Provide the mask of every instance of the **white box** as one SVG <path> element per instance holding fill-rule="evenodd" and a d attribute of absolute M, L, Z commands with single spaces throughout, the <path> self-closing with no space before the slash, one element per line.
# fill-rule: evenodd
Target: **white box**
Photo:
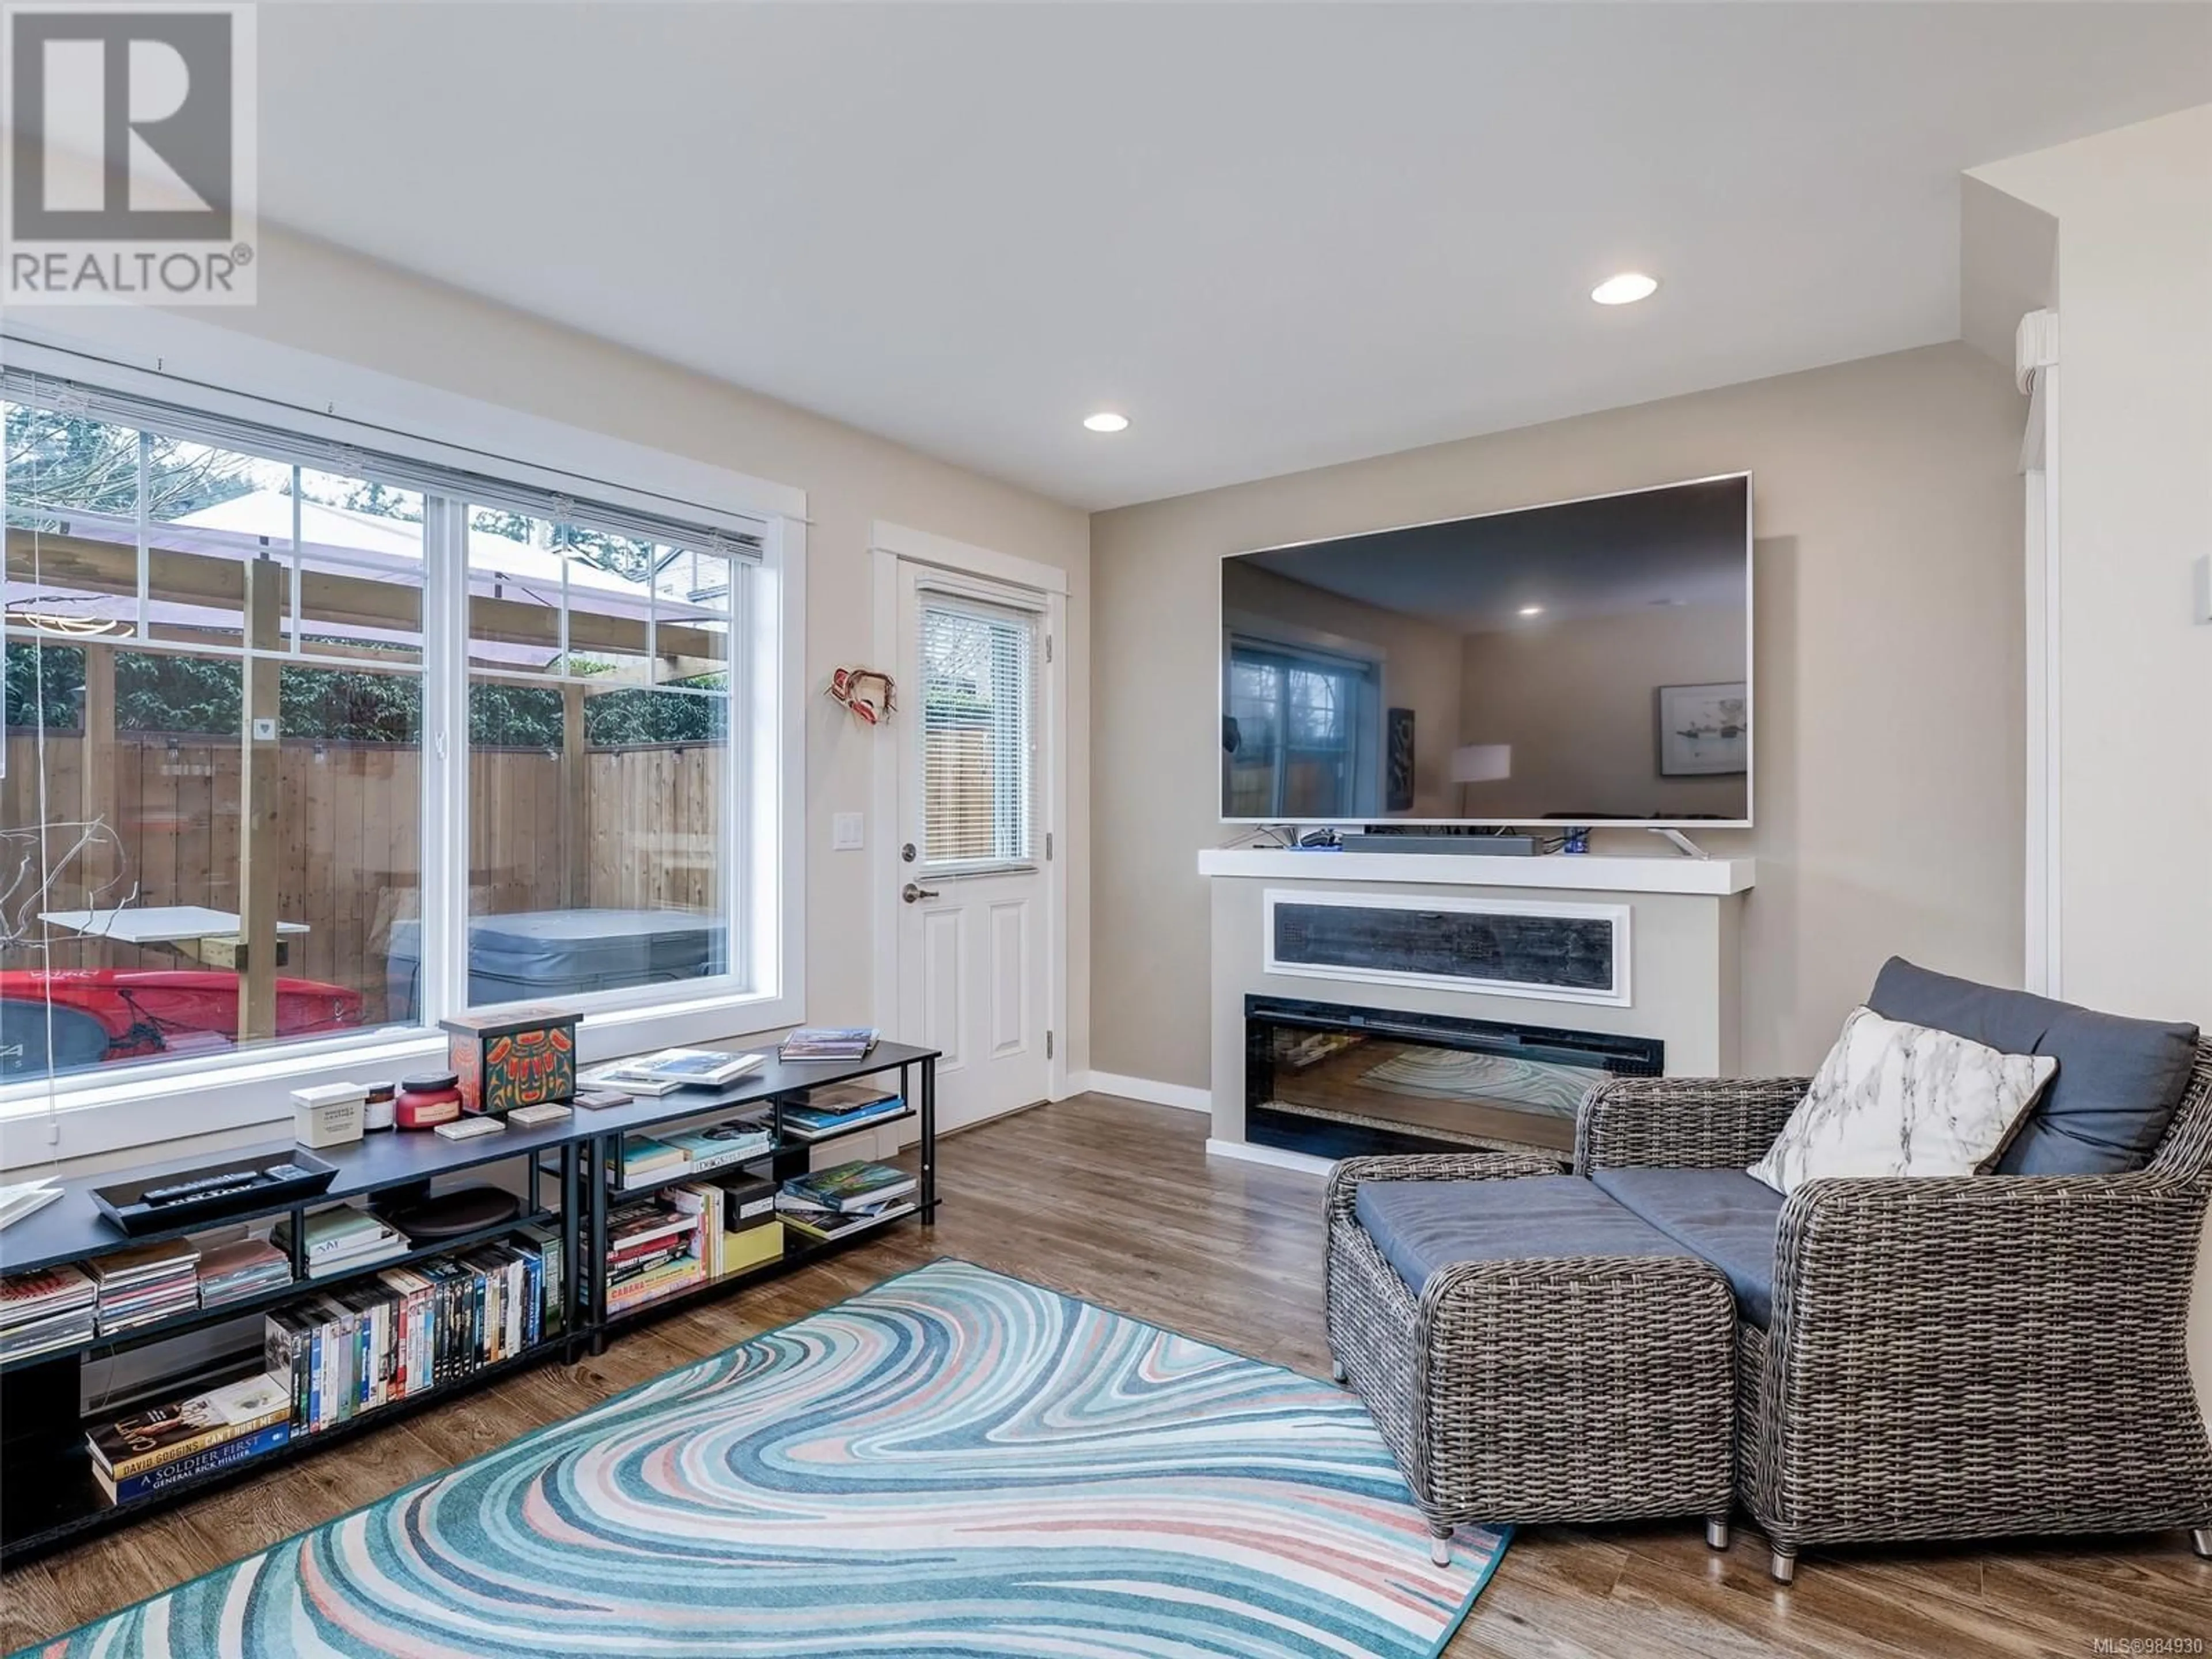
<path fill-rule="evenodd" d="M 356 1142 L 362 1139 L 367 1086 L 343 1082 L 294 1090 L 295 1140 L 311 1149 Z"/>

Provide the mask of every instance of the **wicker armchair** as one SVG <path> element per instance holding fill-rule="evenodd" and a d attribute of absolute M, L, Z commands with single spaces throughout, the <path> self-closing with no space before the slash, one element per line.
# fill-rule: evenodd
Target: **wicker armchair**
<path fill-rule="evenodd" d="M 1818 1180 L 1790 1196 L 1779 1220 L 1771 1322 L 1738 1328 L 1738 1498 L 1770 1537 L 1773 1577 L 1789 1583 L 1800 1547 L 1826 1543 L 2189 1528 L 2197 1553 L 2212 1557 L 2212 1451 L 2185 1357 L 2185 1320 L 2212 1183 L 2212 1042 L 2202 1042 L 2182 1103 L 2148 1168 L 2118 1176 Z M 1762 1154 L 1805 1091 L 1806 1080 L 1711 1081 L 1621 1078 L 1594 1090 L 1577 1122 L 1577 1172 L 1628 1165 L 1741 1169 Z"/>

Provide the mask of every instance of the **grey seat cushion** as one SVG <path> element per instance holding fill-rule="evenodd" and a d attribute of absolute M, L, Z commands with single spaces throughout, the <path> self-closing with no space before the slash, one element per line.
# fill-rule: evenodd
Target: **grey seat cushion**
<path fill-rule="evenodd" d="M 2145 1167 L 2161 1140 L 2189 1083 L 2198 1034 L 2197 1026 L 2119 1017 L 1940 974 L 1893 957 L 1879 975 L 1867 1005 L 1881 1017 L 1941 1030 L 2008 1054 L 2046 1055 L 2057 1060 L 2057 1070 L 2044 1095 L 1997 1159 L 1996 1173 L 2032 1175 L 2119 1174 Z"/>
<path fill-rule="evenodd" d="M 1730 1283 L 1742 1321 L 1765 1328 L 1771 1320 L 1776 1238 L 1784 1196 L 1743 1170 L 1618 1167 L 1594 1171 L 1590 1182 L 1630 1212 L 1719 1269 Z"/>
<path fill-rule="evenodd" d="M 1453 1262 L 1575 1256 L 1680 1256 L 1692 1253 L 1626 1211 L 1585 1179 L 1563 1176 L 1471 1181 L 1365 1182 L 1356 1190 L 1354 1215 L 1399 1276 L 1418 1296 L 1433 1272 Z"/>

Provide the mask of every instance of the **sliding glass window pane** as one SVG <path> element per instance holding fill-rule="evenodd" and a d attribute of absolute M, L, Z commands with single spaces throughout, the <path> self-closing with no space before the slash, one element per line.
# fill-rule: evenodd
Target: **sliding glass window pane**
<path fill-rule="evenodd" d="M 479 506 L 470 510 L 471 679 L 469 999 L 474 1006 L 678 981 L 729 972 L 729 895 L 723 875 L 731 723 L 730 628 L 733 568 L 720 556 Z"/>
<path fill-rule="evenodd" d="M 412 921 L 421 868 L 421 505 L 385 534 L 380 609 L 363 611 L 361 588 L 318 588 L 366 539 L 342 526 L 300 584 L 294 513 L 313 510 L 289 464 L 20 409 L 10 410 L 9 605 L 6 619 L 8 768 L 0 788 L 0 862 L 11 874 L 0 908 L 0 1080 L 272 1045 L 412 1018 L 390 994 L 392 933 Z M 274 823 L 247 811 L 256 698 L 276 720 L 275 741 L 258 745 Z M 88 626 L 53 592 L 55 572 L 112 611 L 109 627 Z M 277 946 L 257 963 L 245 919 L 258 904 L 273 915 Z M 360 483 L 313 474 L 316 489 L 336 494 Z"/>

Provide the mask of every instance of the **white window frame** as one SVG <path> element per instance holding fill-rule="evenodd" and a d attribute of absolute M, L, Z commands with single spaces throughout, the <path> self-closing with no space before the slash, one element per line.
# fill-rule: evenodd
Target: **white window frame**
<path fill-rule="evenodd" d="M 744 897 L 730 944 L 730 969 L 750 976 L 748 989 L 654 986 L 594 995 L 579 1027 L 579 1051 L 586 1063 L 665 1045 L 737 1041 L 804 1021 L 805 498 L 804 491 L 243 335 L 229 328 L 136 307 L 118 307 L 73 318 L 70 332 L 7 319 L 0 355 L 6 366 L 158 399 L 180 408 L 253 422 L 312 439 L 392 453 L 594 500 L 746 530 L 763 543 L 734 629 L 732 672 L 746 677 L 732 721 L 724 856 Z M 289 1123 L 293 1089 L 343 1079 L 386 1079 L 440 1062 L 447 1048 L 442 1032 L 383 1030 L 210 1056 L 145 1062 L 0 1087 L 0 1168 L 15 1168 Z M 450 988 L 465 982 L 466 817 L 447 797 L 460 767 L 425 765 L 424 1008 L 442 1007 Z M 447 650 L 425 665 L 424 743 L 465 745 L 466 652 Z M 450 558 L 426 561 L 425 631 L 450 621 L 466 594 L 465 568 Z M 431 916 L 447 918 L 430 951 Z"/>

